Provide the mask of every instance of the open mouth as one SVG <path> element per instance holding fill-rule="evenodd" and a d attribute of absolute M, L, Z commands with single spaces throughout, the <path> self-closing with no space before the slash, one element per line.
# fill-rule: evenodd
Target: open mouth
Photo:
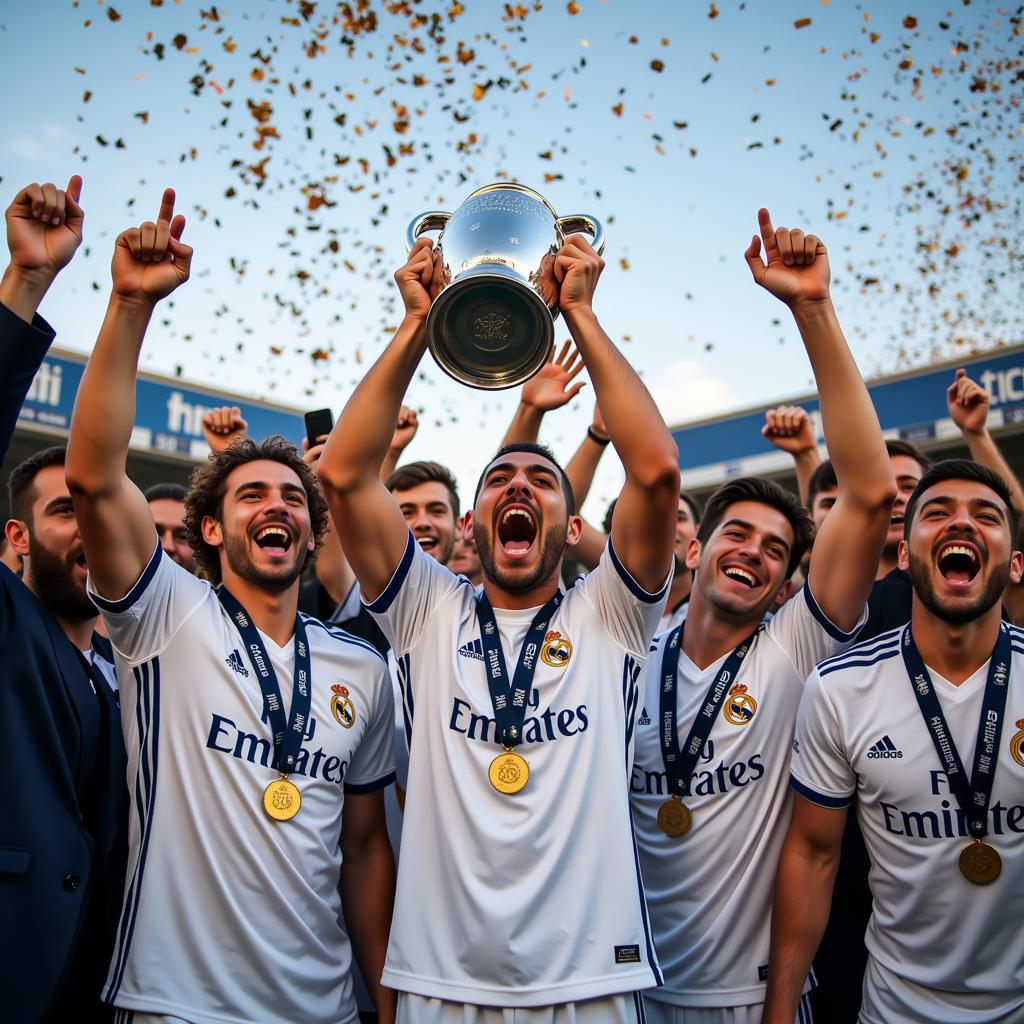
<path fill-rule="evenodd" d="M 279 525 L 268 525 L 259 529 L 254 536 L 254 540 L 257 546 L 266 551 L 273 553 L 284 553 L 290 548 L 292 541 L 290 533 L 283 527 Z"/>
<path fill-rule="evenodd" d="M 972 547 L 957 543 L 949 543 L 940 550 L 936 561 L 939 570 L 944 579 L 951 584 L 962 586 L 969 584 L 977 575 L 980 570 L 980 561 L 977 553 Z"/>
<path fill-rule="evenodd" d="M 726 577 L 751 589 L 755 588 L 758 584 L 756 577 L 746 570 L 736 566 L 731 566 L 723 569 L 723 572 Z"/>
<path fill-rule="evenodd" d="M 415 539 L 419 546 L 428 553 L 434 551 L 438 545 L 438 539 L 431 535 L 419 535 L 415 537 Z"/>
<path fill-rule="evenodd" d="M 532 512 L 522 505 L 513 505 L 506 508 L 501 514 L 497 529 L 498 541 L 506 555 L 512 557 L 520 557 L 526 554 L 532 546 L 537 534 L 537 524 Z"/>

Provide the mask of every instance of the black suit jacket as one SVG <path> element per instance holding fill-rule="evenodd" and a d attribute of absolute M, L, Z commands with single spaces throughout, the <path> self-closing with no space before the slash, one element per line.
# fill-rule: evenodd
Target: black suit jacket
<path fill-rule="evenodd" d="M 0 1004 L 7 1024 L 47 1020 L 84 1021 L 100 1017 L 99 992 L 110 956 L 123 887 L 127 809 L 125 755 L 114 694 L 68 639 L 54 617 L 15 575 L 0 565 L 0 922 Z M 0 304 L 0 457 L 8 450 L 19 408 L 53 337 L 53 330 L 38 316 L 31 327 Z"/>

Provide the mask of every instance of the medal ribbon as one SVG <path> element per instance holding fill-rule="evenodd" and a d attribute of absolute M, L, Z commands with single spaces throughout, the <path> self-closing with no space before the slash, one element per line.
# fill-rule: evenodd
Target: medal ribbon
<path fill-rule="evenodd" d="M 522 737 L 528 697 L 537 666 L 537 661 L 550 619 L 564 597 L 559 591 L 537 612 L 528 629 L 520 650 L 514 676 L 510 683 L 493 607 L 482 590 L 475 605 L 479 622 L 488 684 L 496 721 L 496 739 L 502 745 L 509 748 L 514 747 Z"/>
<path fill-rule="evenodd" d="M 689 782 L 703 747 L 707 740 L 724 703 L 729 684 L 733 682 L 758 630 L 756 630 L 731 652 L 712 683 L 682 746 L 678 745 L 676 688 L 678 676 L 678 654 L 682 641 L 684 622 L 671 631 L 663 652 L 660 702 L 661 746 L 669 793 L 680 797 L 689 796 Z"/>
<path fill-rule="evenodd" d="M 282 695 L 276 673 L 257 629 L 245 609 L 223 585 L 217 591 L 218 598 L 237 628 L 260 684 L 264 700 L 264 707 L 271 726 L 274 750 L 272 767 L 286 776 L 294 770 L 311 707 L 311 660 L 305 627 L 300 616 L 296 615 L 294 643 L 295 657 L 293 687 L 289 718 L 285 719 Z"/>
<path fill-rule="evenodd" d="M 963 764 L 922 658 L 913 639 L 909 623 L 905 628 L 901 647 L 905 666 L 919 706 L 951 788 L 967 818 L 969 833 L 976 839 L 982 839 L 988 834 L 987 813 L 993 786 L 1007 695 L 1011 658 L 1011 641 L 1005 625 L 1001 624 L 998 638 L 990 660 L 982 707 L 971 778 L 967 779 Z"/>

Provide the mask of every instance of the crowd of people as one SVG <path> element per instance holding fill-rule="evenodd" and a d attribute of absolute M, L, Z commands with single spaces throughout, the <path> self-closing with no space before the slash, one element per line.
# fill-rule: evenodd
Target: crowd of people
<path fill-rule="evenodd" d="M 0 825 L 1 1005 L 12 1024 L 111 1020 L 135 1024 L 388 1024 L 832 1024 L 1009 1024 L 1024 1021 L 1024 841 L 1024 649 L 1020 485 L 987 431 L 988 393 L 959 370 L 945 397 L 971 457 L 934 463 L 908 443 L 886 440 L 829 298 L 829 253 L 816 235 L 774 226 L 765 209 L 744 255 L 754 282 L 790 309 L 815 377 L 827 457 L 823 462 L 808 413 L 787 405 L 768 412 L 763 435 L 793 458 L 799 494 L 757 476 L 729 479 L 701 507 L 680 485 L 678 448 L 643 383 L 603 330 L 593 304 L 604 262 L 578 234 L 552 255 L 560 310 L 572 338 L 523 389 L 512 422 L 463 511 L 456 479 L 440 461 L 402 461 L 419 425 L 404 397 L 425 353 L 437 252 L 421 238 L 395 275 L 406 315 L 327 433 L 302 440 L 251 437 L 238 408 L 214 409 L 203 423 L 211 453 L 188 484 L 139 489 L 127 473 L 139 356 L 154 308 L 188 281 L 192 253 L 168 188 L 155 219 L 116 236 L 109 304 L 78 392 L 67 445 L 37 452 L 11 471 L 0 585 L 0 766 L 6 790 Z M 25 187 L 6 210 L 9 263 L 0 282 L 0 451 L 7 452 L 28 389 L 56 333 L 37 309 L 83 239 L 80 177 Z M 538 439 L 543 418 L 578 395 L 584 368 L 596 394 L 593 420 L 565 467 Z M 626 481 L 600 526 L 579 515 L 607 446 L 621 459 Z"/>

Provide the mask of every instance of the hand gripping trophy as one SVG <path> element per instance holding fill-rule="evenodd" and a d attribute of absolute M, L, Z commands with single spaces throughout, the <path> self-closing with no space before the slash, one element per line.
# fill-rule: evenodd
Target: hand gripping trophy
<path fill-rule="evenodd" d="M 569 233 L 584 232 L 593 236 L 592 247 L 601 255 L 604 247 L 604 231 L 599 221 L 586 213 L 560 217 L 542 195 L 521 184 L 495 183 L 476 190 L 454 212 L 432 211 L 421 213 L 408 225 L 406 241 L 410 250 L 419 236 L 428 231 L 440 229 L 427 330 L 429 348 L 438 365 L 454 379 L 478 389 L 493 390 L 515 387 L 533 376 L 546 362 L 553 345 L 559 290 L 553 272 L 554 257 Z"/>

